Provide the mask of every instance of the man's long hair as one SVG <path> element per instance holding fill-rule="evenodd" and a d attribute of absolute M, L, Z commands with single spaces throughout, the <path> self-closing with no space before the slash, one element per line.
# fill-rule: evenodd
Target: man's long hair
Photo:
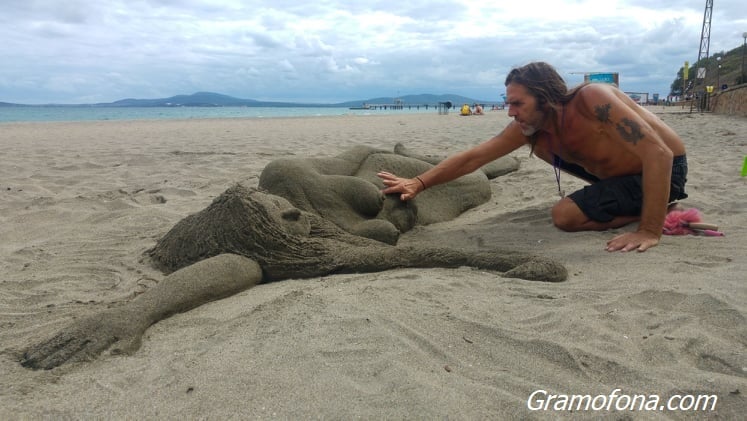
<path fill-rule="evenodd" d="M 515 68 L 507 75 L 505 82 L 506 87 L 511 83 L 523 85 L 537 100 L 540 106 L 546 104 L 553 108 L 557 108 L 568 101 L 568 89 L 566 83 L 552 65 L 544 62 L 534 62 L 523 66 Z"/>
<path fill-rule="evenodd" d="M 553 66 L 544 62 L 533 62 L 526 65 L 512 69 L 507 76 L 505 82 L 505 87 L 512 83 L 519 84 L 525 87 L 530 94 L 536 98 L 538 107 L 541 111 L 549 113 L 553 120 L 557 122 L 557 116 L 565 104 L 569 102 L 576 94 L 580 86 L 568 90 L 566 83 Z M 536 134 L 531 136 L 530 142 L 533 148 L 536 142 Z M 560 134 L 560 128 L 556 127 L 556 129 Z"/>

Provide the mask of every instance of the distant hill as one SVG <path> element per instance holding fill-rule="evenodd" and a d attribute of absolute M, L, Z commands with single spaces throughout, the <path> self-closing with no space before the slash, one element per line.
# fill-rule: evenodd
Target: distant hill
<path fill-rule="evenodd" d="M 334 106 L 342 107 L 359 106 L 363 104 L 393 104 L 398 99 L 403 101 L 404 105 L 436 105 L 440 102 L 450 102 L 455 105 L 480 103 L 478 104 L 501 104 L 504 100 L 481 100 L 453 94 L 443 94 L 439 95 L 427 94 L 420 94 L 418 95 L 407 95 L 400 97 L 382 97 L 356 101 L 350 101 L 342 103 L 334 104 Z"/>
<path fill-rule="evenodd" d="M 119 100 L 111 103 L 100 103 L 95 105 L 104 106 L 129 107 L 151 107 L 155 106 L 159 107 L 168 106 L 240 106 L 249 104 L 253 104 L 257 101 L 240 99 L 221 94 L 206 92 L 198 92 L 191 95 L 178 95 L 167 98 L 155 99 L 135 99 L 131 98 Z"/>
<path fill-rule="evenodd" d="M 124 99 L 109 103 L 100 103 L 95 105 L 100 106 L 123 107 L 173 107 L 182 106 L 205 107 L 242 106 L 297 106 L 297 104 L 278 102 L 266 102 L 249 99 L 241 99 L 222 94 L 207 92 L 199 92 L 189 95 L 178 95 L 167 98 L 153 99 Z"/>
<path fill-rule="evenodd" d="M 435 95 L 430 94 L 408 95 L 399 98 L 391 97 L 381 97 L 368 99 L 326 104 L 261 101 L 250 99 L 242 99 L 216 93 L 206 92 L 200 92 L 190 95 L 178 95 L 167 98 L 157 99 L 125 99 L 109 103 L 95 104 L 101 106 L 129 107 L 134 106 L 141 107 L 198 106 L 202 107 L 217 106 L 294 107 L 298 106 L 311 107 L 350 107 L 359 106 L 363 104 L 394 104 L 396 100 L 401 100 L 406 105 L 436 105 L 440 102 L 450 101 L 454 104 L 472 103 L 499 103 L 503 101 L 482 101 L 453 94 Z"/>
<path fill-rule="evenodd" d="M 209 92 L 199 92 L 189 95 L 178 95 L 167 98 L 151 99 L 140 99 L 128 98 L 109 103 L 83 104 L 64 104 L 68 106 L 119 107 L 218 107 L 238 106 L 259 107 L 356 107 L 364 104 L 393 104 L 396 100 L 400 100 L 406 105 L 436 105 L 440 102 L 450 102 L 455 105 L 466 103 L 471 104 L 476 103 L 487 104 L 502 103 L 498 100 L 492 101 L 474 99 L 452 94 L 434 95 L 430 94 L 408 95 L 401 97 L 383 97 L 329 104 L 262 101 L 250 99 L 242 99 L 222 94 Z M 16 104 L 0 102 L 0 106 L 24 106 L 24 104 Z"/>
<path fill-rule="evenodd" d="M 704 58 L 697 62 L 693 62 L 689 68 L 689 73 L 690 77 L 687 83 L 687 93 L 691 93 L 693 89 L 702 92 L 706 86 L 714 86 L 717 92 L 724 85 L 731 87 L 747 82 L 747 75 L 743 76 L 742 66 L 743 60 L 744 47 L 741 45 L 726 52 L 722 51 L 715 53 L 708 58 Z M 670 95 L 681 95 L 683 86 L 683 67 L 680 67 L 676 77 L 670 86 Z M 697 79 L 692 75 L 696 75 L 698 67 L 707 69 L 704 79 Z"/>

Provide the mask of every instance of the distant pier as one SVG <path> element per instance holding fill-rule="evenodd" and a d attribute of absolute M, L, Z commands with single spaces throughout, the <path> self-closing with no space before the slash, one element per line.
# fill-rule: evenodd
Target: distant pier
<path fill-rule="evenodd" d="M 440 102 L 436 104 L 405 104 L 404 102 L 386 103 L 364 103 L 359 106 L 348 107 L 351 110 L 420 110 L 421 108 L 425 110 L 433 109 L 437 110 L 440 114 L 448 114 L 449 110 L 454 108 L 453 102 L 447 101 L 445 102 Z M 493 105 L 491 110 L 503 109 L 504 105 Z M 487 109 L 486 104 L 477 104 L 486 109 Z"/>
<path fill-rule="evenodd" d="M 354 110 L 403 110 L 405 109 L 410 110 L 414 109 L 419 110 L 422 108 L 426 110 L 437 106 L 430 104 L 408 104 L 406 105 L 401 103 L 383 104 L 367 104 L 357 107 L 349 107 L 349 109 Z"/>
<path fill-rule="evenodd" d="M 406 106 L 404 101 L 400 99 L 394 99 L 394 103 L 382 104 L 376 104 L 364 103 L 359 107 L 350 107 L 351 110 L 402 110 L 406 109 L 410 110 L 414 109 L 418 110 L 422 107 L 427 110 L 432 106 L 429 104 L 407 104 Z"/>

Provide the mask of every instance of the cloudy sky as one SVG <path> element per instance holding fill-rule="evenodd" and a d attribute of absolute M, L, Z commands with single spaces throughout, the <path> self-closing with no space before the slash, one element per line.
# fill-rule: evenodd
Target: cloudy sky
<path fill-rule="evenodd" d="M 0 101 L 32 104 L 109 102 L 124 98 L 158 98 L 207 90 L 246 99 L 330 103 L 384 96 L 429 93 L 452 93 L 485 100 L 500 98 L 506 73 L 513 67 L 538 59 L 552 63 L 571 86 L 581 82 L 583 72 L 619 71 L 622 90 L 666 94 L 684 60 L 694 62 L 698 57 L 705 5 L 705 0 L 410 0 L 406 1 L 348 0 L 3 0 L 0 15 Z M 747 26 L 747 10 L 743 0 L 716 0 L 713 7 L 710 54 L 741 46 Z"/>

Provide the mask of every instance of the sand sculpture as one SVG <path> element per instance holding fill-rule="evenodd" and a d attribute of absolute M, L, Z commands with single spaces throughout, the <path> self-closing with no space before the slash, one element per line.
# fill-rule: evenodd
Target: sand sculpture
<path fill-rule="evenodd" d="M 302 210 L 315 213 L 332 222 L 347 232 L 395 245 L 400 234 L 408 231 L 415 225 L 423 225 L 451 220 L 463 212 L 487 201 L 491 194 L 487 177 L 481 172 L 475 172 L 446 184 L 425 191 L 411 201 L 403 202 L 394 197 L 385 197 L 380 191 L 383 185 L 375 174 L 383 168 L 411 178 L 431 168 L 431 163 L 399 153 L 362 146 L 358 146 L 335 157 L 327 158 L 281 159 L 269 163 L 262 172 L 259 182 L 259 189 L 286 198 L 296 207 Z"/>
<path fill-rule="evenodd" d="M 566 280 L 567 271 L 561 264 L 541 257 L 503 250 L 465 251 L 441 247 L 394 246 L 398 235 L 416 224 L 444 220 L 457 215 L 467 206 L 474 206 L 490 194 L 485 175 L 477 173 L 419 196 L 416 203 L 401 203 L 397 197 L 382 197 L 375 173 L 383 168 L 405 175 L 420 172 L 429 164 L 416 159 L 369 148 L 356 148 L 335 158 L 323 159 L 281 160 L 270 163 L 262 174 L 260 185 L 265 191 L 234 185 L 213 201 L 207 208 L 180 221 L 146 253 L 145 259 L 169 275 L 154 287 L 123 305 L 107 309 L 93 316 L 77 320 L 49 340 L 33 346 L 24 352 L 21 362 L 25 367 L 50 369 L 67 362 L 90 360 L 109 348 L 112 353 L 131 353 L 139 348 L 142 335 L 149 326 L 171 315 L 245 290 L 259 283 L 294 278 L 305 278 L 340 273 L 372 272 L 405 267 L 452 267 L 467 266 L 500 272 L 502 276 L 538 281 L 557 282 Z"/>

